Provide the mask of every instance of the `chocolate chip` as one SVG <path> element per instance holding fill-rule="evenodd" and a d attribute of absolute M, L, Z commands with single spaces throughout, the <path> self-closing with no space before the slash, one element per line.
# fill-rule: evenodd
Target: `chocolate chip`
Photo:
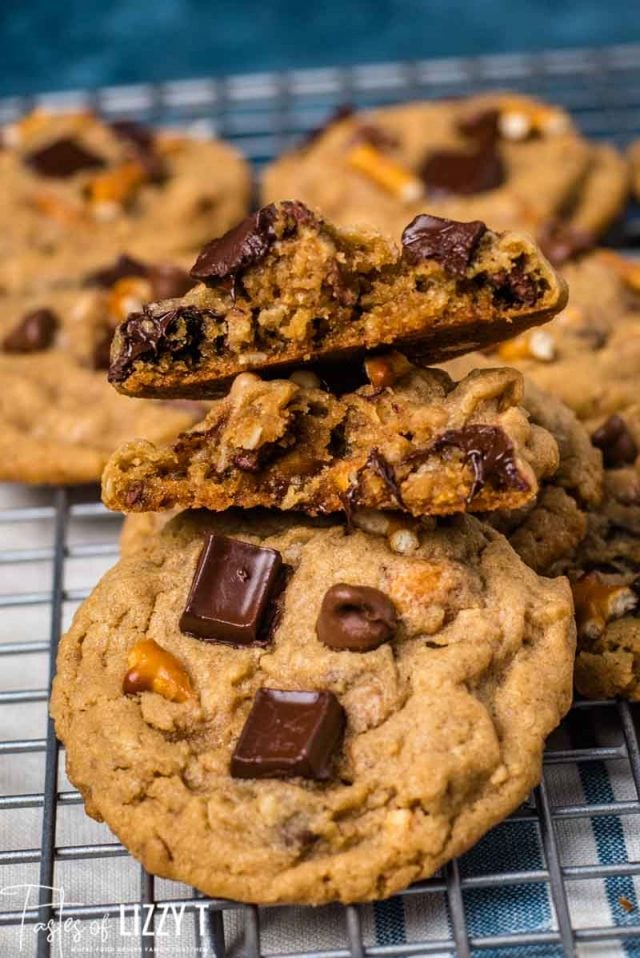
<path fill-rule="evenodd" d="M 53 178 L 68 178 L 80 170 L 101 168 L 105 166 L 105 160 L 89 150 L 71 138 L 61 138 L 45 147 L 25 156 L 25 162 L 40 175 Z"/>
<path fill-rule="evenodd" d="M 487 228 L 482 221 L 458 222 L 421 213 L 403 230 L 402 241 L 406 257 L 413 265 L 427 259 L 434 259 L 441 264 L 445 271 L 455 276 L 462 276 L 473 259 L 479 243 Z"/>
<path fill-rule="evenodd" d="M 544 225 L 540 230 L 537 239 L 540 247 L 545 255 L 553 265 L 560 266 L 572 259 L 594 248 L 596 241 L 595 237 L 588 231 L 576 228 L 570 224 L 559 221 L 554 221 Z"/>
<path fill-rule="evenodd" d="M 279 218 L 283 220 L 281 238 L 293 235 L 300 225 L 312 225 L 318 222 L 313 213 L 301 202 L 285 201 L 278 207 L 272 204 L 263 208 L 246 219 L 221 237 L 214 240 L 205 246 L 199 255 L 190 273 L 193 278 L 206 282 L 220 280 L 233 276 L 262 260 L 278 237 L 275 226 Z"/>
<path fill-rule="evenodd" d="M 509 270 L 503 270 L 487 277 L 487 281 L 494 291 L 494 297 L 497 302 L 507 307 L 534 306 L 540 297 L 541 291 L 538 283 L 534 277 L 527 274 L 524 259 L 517 259 Z"/>
<path fill-rule="evenodd" d="M 499 124 L 500 120 L 500 112 L 494 108 L 476 112 L 459 119 L 456 126 L 459 133 L 481 144 L 495 144 L 500 138 Z"/>
<path fill-rule="evenodd" d="M 262 688 L 257 691 L 253 705 L 233 753 L 230 768 L 232 778 L 286 778 L 298 776 L 320 781 L 330 779 L 332 758 L 342 743 L 345 725 L 345 713 L 336 696 L 331 691 L 299 691 Z"/>
<path fill-rule="evenodd" d="M 480 143 L 477 149 L 470 151 L 437 151 L 428 156 L 420 168 L 420 176 L 431 194 L 436 195 L 440 194 L 473 195 L 492 190 L 502 185 L 505 179 L 505 170 L 502 158 L 491 143 Z"/>
<path fill-rule="evenodd" d="M 146 278 L 150 268 L 144 263 L 126 254 L 121 254 L 112 264 L 89 274 L 85 279 L 85 286 L 97 286 L 103 288 L 109 288 L 115 285 L 120 279 L 128 277 L 139 277 Z"/>
<path fill-rule="evenodd" d="M 592 434 L 591 438 L 593 445 L 602 450 L 604 465 L 608 468 L 616 468 L 634 463 L 638 455 L 638 447 L 624 419 L 617 414 L 613 414 Z"/>
<path fill-rule="evenodd" d="M 151 285 L 153 300 L 159 300 L 171 299 L 181 297 L 194 286 L 194 281 L 185 270 L 171 264 L 160 264 L 149 267 L 147 275 Z"/>
<path fill-rule="evenodd" d="M 202 549 L 185 609 L 180 620 L 180 630 L 205 641 L 222 642 L 238 646 L 264 644 L 268 637 L 266 628 L 271 618 L 270 611 L 284 586 L 281 556 L 276 550 L 258 547 L 246 542 L 211 533 Z"/>
<path fill-rule="evenodd" d="M 154 146 L 154 132 L 148 127 L 136 121 L 128 120 L 118 120 L 110 123 L 109 126 L 117 138 L 133 145 L 137 148 L 146 151 L 152 150 Z"/>
<path fill-rule="evenodd" d="M 342 583 L 330 587 L 324 597 L 316 625 L 316 629 L 319 640 L 333 649 L 365 652 L 376 648 L 393 637 L 398 625 L 396 611 L 392 602 L 384 593 L 377 589 L 364 586 L 355 586 Z"/>
<path fill-rule="evenodd" d="M 16 327 L 5 336 L 2 345 L 4 352 L 18 354 L 37 352 L 48 349 L 53 343 L 56 331 L 59 326 L 59 319 L 51 309 L 41 308 L 26 314 Z"/>
<path fill-rule="evenodd" d="M 518 470 L 513 447 L 504 431 L 499 427 L 477 424 L 472 424 L 461 428 L 446 431 L 431 445 L 430 450 L 437 452 L 453 447 L 461 450 L 464 460 L 470 464 L 474 474 L 474 481 L 467 501 L 471 501 L 482 489 L 487 482 L 491 482 L 497 487 L 515 488 L 524 491 L 530 487 Z"/>
<path fill-rule="evenodd" d="M 197 348 L 202 335 L 202 322 L 207 317 L 218 318 L 214 311 L 193 306 L 180 306 L 168 309 L 159 304 L 150 304 L 144 306 L 142 311 L 133 313 L 119 327 L 118 336 L 119 346 L 117 355 L 113 358 L 109 371 L 109 382 L 116 383 L 124 381 L 130 374 L 133 363 L 139 359 L 156 359 L 161 352 L 170 353 L 176 358 L 189 358 Z"/>

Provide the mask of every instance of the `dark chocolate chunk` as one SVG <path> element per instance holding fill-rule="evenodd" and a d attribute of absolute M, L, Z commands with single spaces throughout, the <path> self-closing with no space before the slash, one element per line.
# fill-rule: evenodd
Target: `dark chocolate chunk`
<path fill-rule="evenodd" d="M 151 285 L 153 300 L 162 300 L 182 297 L 187 292 L 194 286 L 194 281 L 186 271 L 177 266 L 166 263 L 149 267 L 147 275 Z"/>
<path fill-rule="evenodd" d="M 500 138 L 499 124 L 501 114 L 495 109 L 488 109 L 468 115 L 459 119 L 456 125 L 459 133 L 481 144 L 494 145 Z"/>
<path fill-rule="evenodd" d="M 205 641 L 222 642 L 238 646 L 265 644 L 268 639 L 268 629 L 272 616 L 272 608 L 284 586 L 281 555 L 276 551 L 212 533 L 205 543 L 200 556 L 185 609 L 180 620 L 180 630 Z"/>
<path fill-rule="evenodd" d="M 507 307 L 534 306 L 540 297 L 541 291 L 539 284 L 533 276 L 527 274 L 525 266 L 524 259 L 518 259 L 513 264 L 510 270 L 503 270 L 487 277 L 488 284 L 493 288 L 496 301 Z"/>
<path fill-rule="evenodd" d="M 122 278 L 133 277 L 147 277 L 149 268 L 146 264 L 126 254 L 121 254 L 112 264 L 89 274 L 85 279 L 85 286 L 97 286 L 103 288 L 110 288 Z"/>
<path fill-rule="evenodd" d="M 170 353 L 176 358 L 187 358 L 193 355 L 199 344 L 202 333 L 202 320 L 208 317 L 217 318 L 213 311 L 192 306 L 180 306 L 169 309 L 161 304 L 150 304 L 144 306 L 141 312 L 132 313 L 119 328 L 117 353 L 113 355 L 109 371 L 109 381 L 113 383 L 123 382 L 130 374 L 132 365 L 138 359 L 157 358 L 161 352 Z"/>
<path fill-rule="evenodd" d="M 16 327 L 5 336 L 2 346 L 4 352 L 17 354 L 37 352 L 48 349 L 53 343 L 56 331 L 59 326 L 59 320 L 57 316 L 51 309 L 41 308 L 26 314 Z"/>
<path fill-rule="evenodd" d="M 634 463 L 638 455 L 638 447 L 624 419 L 617 414 L 613 414 L 591 435 L 592 444 L 602 451 L 604 465 L 608 468 L 616 468 Z"/>
<path fill-rule="evenodd" d="M 513 447 L 504 431 L 498 427 L 479 424 L 471 424 L 461 428 L 446 431 L 431 445 L 430 451 L 438 452 L 452 447 L 461 450 L 465 461 L 470 464 L 474 474 L 474 481 L 468 497 L 469 502 L 480 492 L 486 483 L 490 482 L 498 488 L 512 488 L 526 491 L 530 486 L 518 470 Z"/>
<path fill-rule="evenodd" d="M 540 247 L 545 255 L 553 265 L 560 266 L 570 260 L 578 257 L 594 248 L 596 241 L 595 237 L 588 231 L 574 227 L 570 224 L 559 221 L 554 221 L 544 225 L 540 230 L 537 239 Z"/>
<path fill-rule="evenodd" d="M 487 228 L 482 221 L 459 222 L 441 218 L 426 214 L 420 214 L 403 230 L 402 243 L 407 259 L 414 264 L 431 258 L 440 263 L 445 271 L 455 276 L 462 276 L 473 259 L 479 243 Z"/>
<path fill-rule="evenodd" d="M 344 710 L 335 695 L 329 691 L 300 691 L 262 688 L 257 691 L 254 702 L 231 759 L 230 774 L 236 778 L 279 778 L 300 777 L 321 781 L 330 779 L 332 759 L 341 745 L 346 722 Z"/>
<path fill-rule="evenodd" d="M 316 629 L 319 640 L 333 649 L 365 652 L 376 648 L 393 637 L 398 625 L 396 611 L 392 602 L 384 593 L 377 589 L 369 587 L 339 583 L 328 590 L 324 597 L 316 625 Z"/>
<path fill-rule="evenodd" d="M 442 194 L 473 195 L 492 190 L 502 185 L 505 179 L 505 168 L 501 157 L 491 142 L 481 142 L 474 151 L 462 151 L 446 150 L 434 152 L 427 157 L 420 170 L 421 178 L 432 195 Z"/>
<path fill-rule="evenodd" d="M 201 281 L 220 280 L 233 275 L 239 271 L 260 261 L 267 253 L 276 238 L 274 227 L 277 215 L 276 206 L 270 205 L 253 214 L 221 237 L 213 240 L 203 248 L 190 272 L 193 278 Z"/>
<path fill-rule="evenodd" d="M 206 282 L 217 281 L 231 277 L 262 260 L 278 237 L 284 238 L 293 235 L 300 225 L 315 225 L 318 221 L 314 214 L 302 203 L 291 201 L 284 201 L 280 206 L 280 210 L 272 204 L 261 209 L 219 238 L 215 239 L 205 246 L 199 255 L 190 273 L 193 278 Z M 280 216 L 283 221 L 280 233 L 276 232 L 275 225 Z"/>
<path fill-rule="evenodd" d="M 105 166 L 105 160 L 89 150 L 71 138 L 61 138 L 45 147 L 26 155 L 24 161 L 40 175 L 53 178 L 67 178 L 79 171 L 89 169 L 97 169 Z"/>
<path fill-rule="evenodd" d="M 137 148 L 146 151 L 153 150 L 154 144 L 154 133 L 152 129 L 136 121 L 128 120 L 118 120 L 110 123 L 109 126 L 117 138 L 131 144 Z"/>

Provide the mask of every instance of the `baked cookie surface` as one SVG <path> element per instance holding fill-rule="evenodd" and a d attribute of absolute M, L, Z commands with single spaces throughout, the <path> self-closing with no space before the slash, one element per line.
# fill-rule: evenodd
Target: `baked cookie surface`
<path fill-rule="evenodd" d="M 262 193 L 263 203 L 295 197 L 312 205 L 339 224 L 369 224 L 397 239 L 409 218 L 425 209 L 434 214 L 454 219 L 481 219 L 497 230 L 523 229 L 540 238 L 561 228 L 574 244 L 601 234 L 624 206 L 628 191 L 628 163 L 613 147 L 591 144 L 580 135 L 566 111 L 534 99 L 510 93 L 492 93 L 454 100 L 417 102 L 360 113 L 344 112 L 297 149 L 277 159 L 265 172 Z"/>
<path fill-rule="evenodd" d="M 0 177 L 3 183 L 0 212 L 3 229 L 0 238 L 0 290 L 29 290 L 34 284 L 51 285 L 82 274 L 126 248 L 133 255 L 151 259 L 169 258 L 196 250 L 205 240 L 230 228 L 247 212 L 251 179 L 247 163 L 230 145 L 214 140 L 196 139 L 176 131 L 151 129 L 129 121 L 108 122 L 91 113 L 51 114 L 38 110 L 2 130 Z"/>
<path fill-rule="evenodd" d="M 481 222 L 458 223 L 421 214 L 404 229 L 401 249 L 370 229 L 336 229 L 298 202 L 287 202 L 266 207 L 202 250 L 190 274 L 203 282 L 181 299 L 151 304 L 141 312 L 133 312 L 119 327 L 114 337 L 109 378 L 120 391 L 131 395 L 202 396 L 224 393 L 237 373 L 249 370 L 277 376 L 310 362 L 353 361 L 367 350 L 397 347 L 430 363 L 492 343 L 548 319 L 564 306 L 567 288 L 532 241 L 523 234 L 490 232 Z"/>
<path fill-rule="evenodd" d="M 219 511 L 234 505 L 247 508 L 262 506 L 298 510 L 314 515 L 345 511 L 350 516 L 357 508 L 398 509 L 417 516 L 518 508 L 536 496 L 539 482 L 557 472 L 558 444 L 541 426 L 532 425 L 522 407 L 523 384 L 519 373 L 505 369 L 473 372 L 457 385 L 439 370 L 417 368 L 397 353 L 370 358 L 363 363 L 371 382 L 352 393 L 335 396 L 310 371 L 295 373 L 292 380 L 263 380 L 247 372 L 236 378 L 227 397 L 214 401 L 204 421 L 163 449 L 141 441 L 129 443 L 113 455 L 103 476 L 103 500 L 108 507 L 124 512 L 203 507 Z"/>
<path fill-rule="evenodd" d="M 187 402 L 133 402 L 117 394 L 106 381 L 106 367 L 114 327 L 133 304 L 146 302 L 157 290 L 182 290 L 192 285 L 186 272 L 172 264 L 151 265 L 122 255 L 77 283 L 68 282 L 65 288 L 3 297 L 0 321 L 0 480 L 33 483 L 96 483 L 111 452 L 125 441 L 140 436 L 156 442 L 168 441 L 203 415 L 205 405 Z"/>
<path fill-rule="evenodd" d="M 61 645 L 52 702 L 57 731 L 66 747 L 69 777 L 82 792 L 89 813 L 104 820 L 150 871 L 197 886 L 206 894 L 256 902 L 360 901 L 384 897 L 435 871 L 516 807 L 539 779 L 544 739 L 569 707 L 574 643 L 572 605 L 566 580 L 543 580 L 520 562 L 504 538 L 472 517 L 413 525 L 411 554 L 395 552 L 386 536 L 277 515 L 228 512 L 223 516 L 195 513 L 172 520 L 160 534 L 109 572 L 79 611 Z M 280 611 L 266 619 L 267 629 L 233 605 L 244 587 L 253 598 L 247 603 L 254 612 L 265 589 Z M 206 562 L 223 549 L 227 565 Z M 288 569 L 288 577 L 279 578 L 278 561 Z M 236 562 L 243 575 L 231 586 Z M 260 722 L 274 734 L 261 736 Z"/>

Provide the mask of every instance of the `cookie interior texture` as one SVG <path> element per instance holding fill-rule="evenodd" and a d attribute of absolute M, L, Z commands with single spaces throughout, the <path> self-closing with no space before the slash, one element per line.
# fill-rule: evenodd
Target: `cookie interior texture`
<path fill-rule="evenodd" d="M 494 342 L 552 317 L 566 302 L 566 287 L 532 241 L 523 234 L 494 234 L 481 223 L 451 223 L 422 215 L 406 228 L 402 249 L 369 229 L 336 229 L 296 201 L 263 208 L 225 236 L 204 248 L 191 274 L 205 281 L 182 299 L 153 304 L 130 316 L 116 331 L 111 354 L 110 381 L 121 391 L 132 395 L 163 396 L 215 395 L 226 391 L 235 374 L 249 369 L 276 376 L 313 360 L 346 361 L 377 347 L 400 346 L 431 363 Z"/>
<path fill-rule="evenodd" d="M 66 747 L 69 774 L 93 816 L 104 820 L 151 872 L 192 884 L 207 894 L 255 902 L 317 903 L 382 898 L 427 875 L 467 848 L 522 801 L 539 778 L 544 740 L 570 705 L 574 639 L 572 604 L 566 580 L 544 580 L 522 564 L 502 536 L 470 517 L 415 526 L 416 547 L 411 556 L 395 553 L 384 536 L 278 515 L 229 512 L 221 516 L 199 513 L 173 519 L 161 533 L 110 571 L 78 612 L 60 648 L 52 705 L 57 731 Z M 238 648 L 183 635 L 178 627 L 206 532 L 212 530 L 277 550 L 291 571 L 280 616 L 268 646 Z M 323 690 L 334 694 L 347 715 L 344 742 L 335 754 L 329 780 L 232 778 L 228 766 L 258 688 Z M 327 588 L 344 581 L 381 590 L 394 604 L 399 623 L 393 639 L 366 653 L 333 650 L 317 640 L 315 623 Z M 151 639 L 174 656 L 188 675 L 194 694 L 184 702 L 170 701 L 155 692 L 123 694 L 128 652 L 141 639 Z"/>
<path fill-rule="evenodd" d="M 535 497 L 539 480 L 551 476 L 559 466 L 556 442 L 544 429 L 529 422 L 526 412 L 518 407 L 523 395 L 522 377 L 508 370 L 486 370 L 471 374 L 458 385 L 440 370 L 415 368 L 399 353 L 369 361 L 367 367 L 390 385 L 368 385 L 339 397 L 326 390 L 318 379 L 264 381 L 253 374 L 240 374 L 226 398 L 215 401 L 205 420 L 170 445 L 158 448 L 147 442 L 131 442 L 114 454 L 103 476 L 103 498 L 108 507 L 127 512 L 202 507 L 219 511 L 232 506 L 271 506 L 320 514 L 365 508 L 400 509 L 416 516 L 517 508 Z"/>

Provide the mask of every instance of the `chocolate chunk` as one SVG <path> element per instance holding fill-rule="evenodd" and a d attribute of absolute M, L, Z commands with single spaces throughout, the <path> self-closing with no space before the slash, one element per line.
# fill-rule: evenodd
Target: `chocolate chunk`
<path fill-rule="evenodd" d="M 117 138 L 130 144 L 141 150 L 148 151 L 153 150 L 154 146 L 154 132 L 148 127 L 136 121 L 128 120 L 118 120 L 110 123 L 109 126 Z"/>
<path fill-rule="evenodd" d="M 616 468 L 634 463 L 638 455 L 638 447 L 624 419 L 617 414 L 613 414 L 591 435 L 592 444 L 602 451 L 604 465 L 608 468 Z"/>
<path fill-rule="evenodd" d="M 535 278 L 527 273 L 523 258 L 515 261 L 510 270 L 503 270 L 487 277 L 487 281 L 494 290 L 494 294 L 496 301 L 507 307 L 533 306 L 539 300 L 541 291 Z"/>
<path fill-rule="evenodd" d="M 461 450 L 465 461 L 470 464 L 474 474 L 474 481 L 467 501 L 470 502 L 482 489 L 486 483 L 490 482 L 499 488 L 503 487 L 519 489 L 525 491 L 530 487 L 518 470 L 513 447 L 504 431 L 499 427 L 477 424 L 471 424 L 461 428 L 445 431 L 432 445 L 429 450 L 437 452 L 453 447 Z"/>
<path fill-rule="evenodd" d="M 235 275 L 262 260 L 278 237 L 285 238 L 294 234 L 300 225 L 315 225 L 318 221 L 314 214 L 302 203 L 291 201 L 285 201 L 280 206 L 280 213 L 276 206 L 272 204 L 263 208 L 250 216 L 237 226 L 205 246 L 199 255 L 190 273 L 193 278 L 206 282 L 221 280 Z M 276 233 L 275 224 L 281 216 L 283 221 L 281 232 Z"/>
<path fill-rule="evenodd" d="M 500 138 L 499 124 L 500 120 L 500 112 L 495 109 L 481 110 L 459 119 L 456 125 L 459 133 L 483 145 L 494 145 Z"/>
<path fill-rule="evenodd" d="M 322 781 L 330 778 L 332 760 L 342 741 L 345 725 L 345 713 L 336 696 L 331 691 L 299 691 L 262 688 L 257 691 L 253 705 L 232 756 L 230 770 L 233 778 L 287 778 L 299 776 L 304 778 Z"/>
<path fill-rule="evenodd" d="M 147 277 L 149 268 L 146 264 L 126 254 L 121 254 L 112 264 L 89 274 L 85 279 L 85 286 L 97 286 L 103 288 L 110 288 L 122 278 L 131 277 Z"/>
<path fill-rule="evenodd" d="M 187 272 L 179 267 L 167 263 L 149 267 L 147 276 L 151 284 L 153 300 L 160 300 L 180 298 L 194 286 L 194 281 Z"/>
<path fill-rule="evenodd" d="M 557 220 L 544 225 L 540 230 L 537 239 L 540 247 L 545 255 L 553 265 L 560 266 L 572 259 L 594 248 L 596 241 L 595 237 L 588 231 L 576 228 L 569 224 Z"/>
<path fill-rule="evenodd" d="M 202 281 L 219 280 L 233 275 L 239 271 L 257 263 L 266 255 L 276 238 L 274 227 L 277 215 L 276 206 L 270 205 L 253 214 L 221 237 L 213 240 L 203 248 L 190 272 L 191 277 Z"/>
<path fill-rule="evenodd" d="M 397 616 L 393 603 L 384 593 L 377 589 L 364 586 L 355 586 L 342 583 L 330 587 L 324 597 L 316 625 L 316 629 L 319 640 L 333 649 L 365 652 L 376 648 L 392 638 L 397 628 Z"/>
<path fill-rule="evenodd" d="M 53 343 L 56 331 L 59 326 L 59 319 L 51 309 L 41 308 L 26 314 L 16 327 L 5 336 L 2 346 L 4 352 L 18 354 L 37 352 L 48 349 Z"/>
<path fill-rule="evenodd" d="M 473 195 L 492 190 L 502 185 L 505 179 L 505 169 L 501 156 L 491 143 L 480 143 L 477 149 L 470 151 L 437 151 L 428 156 L 420 169 L 421 178 L 432 195 L 442 194 Z"/>
<path fill-rule="evenodd" d="M 157 358 L 161 352 L 170 353 L 176 358 L 188 359 L 197 348 L 201 338 L 203 319 L 218 317 L 213 311 L 192 306 L 181 306 L 169 309 L 160 304 L 150 304 L 144 306 L 141 312 L 132 313 L 118 329 L 118 353 L 113 356 L 109 372 L 109 381 L 113 383 L 123 382 L 130 374 L 132 365 L 138 359 Z"/>
<path fill-rule="evenodd" d="M 25 156 L 25 162 L 40 175 L 53 178 L 68 178 L 80 170 L 101 168 L 105 166 L 105 160 L 89 150 L 71 138 L 61 138 L 45 147 Z"/>
<path fill-rule="evenodd" d="M 455 276 L 462 276 L 473 259 L 481 239 L 487 228 L 482 221 L 459 222 L 441 218 L 426 214 L 420 214 L 403 230 L 402 243 L 407 259 L 414 265 L 431 258 L 440 263 L 445 271 Z"/>
<path fill-rule="evenodd" d="M 266 643 L 274 605 L 284 586 L 281 556 L 276 550 L 258 547 L 246 542 L 211 533 L 205 543 L 200 556 L 185 609 L 180 620 L 180 630 L 205 641 L 220 642 L 241 646 Z"/>
<path fill-rule="evenodd" d="M 369 454 L 365 468 L 371 468 L 383 481 L 400 508 L 404 508 L 404 503 L 400 488 L 397 482 L 395 472 L 392 466 L 378 449 L 374 448 Z"/>

